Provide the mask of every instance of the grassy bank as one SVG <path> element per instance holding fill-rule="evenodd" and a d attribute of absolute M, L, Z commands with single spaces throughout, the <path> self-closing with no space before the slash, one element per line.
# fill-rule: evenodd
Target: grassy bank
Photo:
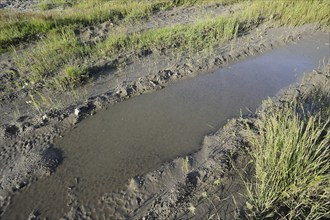
<path fill-rule="evenodd" d="M 159 1 L 145 1 L 141 2 L 135 1 L 116 1 L 112 2 L 104 1 L 94 1 L 90 0 L 88 1 L 82 1 L 63 11 L 58 10 L 42 11 L 30 12 L 26 13 L 6 11 L 0 13 L 1 22 L 0 25 L 1 30 L 0 39 L 1 48 L 5 49 L 10 46 L 16 44 L 20 41 L 33 37 L 37 34 L 44 34 L 53 29 L 58 29 L 69 25 L 73 25 L 77 27 L 91 25 L 109 20 L 113 22 L 126 18 L 135 19 L 149 15 L 154 11 L 159 10 L 167 5 Z"/>
<path fill-rule="evenodd" d="M 220 17 L 216 19 L 203 21 L 190 25 L 179 25 L 175 26 L 149 30 L 141 33 L 136 33 L 128 35 L 118 35 L 110 37 L 104 41 L 94 45 L 88 45 L 80 43 L 74 33 L 73 27 L 67 27 L 59 31 L 49 33 L 48 37 L 43 40 L 35 47 L 33 51 L 28 51 L 17 57 L 16 62 L 18 67 L 22 73 L 26 73 L 27 78 L 24 84 L 28 83 L 34 85 L 38 83 L 50 83 L 55 90 L 57 85 L 62 85 L 58 88 L 63 88 L 64 85 L 70 86 L 68 82 L 73 81 L 77 82 L 81 81 L 81 75 L 85 78 L 86 74 L 76 74 L 68 80 L 62 69 L 71 65 L 78 66 L 82 72 L 88 71 L 85 65 L 86 59 L 89 62 L 105 57 L 109 57 L 114 59 L 120 55 L 133 53 L 142 50 L 151 50 L 153 51 L 171 48 L 175 51 L 180 51 L 185 50 L 193 53 L 203 49 L 219 44 L 236 36 L 238 31 L 239 25 L 237 18 L 224 17 Z"/>
<path fill-rule="evenodd" d="M 109 36 L 106 40 L 95 45 L 86 45 L 79 42 L 74 32 L 75 26 L 68 26 L 57 29 L 48 33 L 46 38 L 38 43 L 34 50 L 25 53 L 17 59 L 17 64 L 21 72 L 26 72 L 33 73 L 28 78 L 29 83 L 34 84 L 46 81 L 51 84 L 54 89 L 59 85 L 59 88 L 70 87 L 70 82 L 76 85 L 88 76 L 88 70 L 84 63 L 85 60 L 92 61 L 106 56 L 115 58 L 119 54 L 141 50 L 157 50 L 169 48 L 175 48 L 175 50 L 187 50 L 195 52 L 207 48 L 211 48 L 237 36 L 238 32 L 243 32 L 263 22 L 268 22 L 273 25 L 300 25 L 312 22 L 317 22 L 326 27 L 329 23 L 329 19 L 326 8 L 330 4 L 326 1 L 319 0 L 317 1 L 256 1 L 248 2 L 245 10 L 235 13 L 234 15 L 205 20 L 192 25 L 180 25 L 149 30 L 141 33 L 136 33 L 128 35 L 124 34 L 113 36 Z M 135 10 L 130 10 L 126 8 L 125 14 L 128 16 L 132 13 L 136 15 L 141 12 L 148 13 L 153 8 L 152 4 L 148 1 L 150 4 L 135 3 L 142 7 L 135 7 L 133 3 L 129 7 L 134 6 Z M 87 16 L 83 16 L 83 11 L 78 13 L 82 20 L 79 18 L 71 20 L 74 24 L 78 20 L 83 23 L 86 18 L 86 24 L 92 22 L 94 18 L 98 17 L 101 21 L 110 17 L 96 16 L 90 13 L 91 19 Z M 71 64 L 81 69 L 80 73 L 68 76 L 63 68 L 68 68 Z M 190 4 L 197 4 L 198 1 L 172 1 L 171 3 L 175 5 Z M 74 7 L 83 7 L 81 4 Z M 120 7 L 124 7 L 123 5 L 118 3 Z M 236 1 L 226 1 L 231 3 Z"/>
<path fill-rule="evenodd" d="M 131 0 L 120 1 L 122 0 L 107 1 L 103 0 L 99 1 L 95 0 L 71 1 L 55 0 L 41 0 L 39 6 L 43 11 L 26 12 L 0 11 L 0 30 L 0 48 L 4 50 L 11 46 L 16 44 L 23 40 L 27 41 L 34 38 L 37 39 L 37 35 L 44 34 L 53 29 L 58 29 L 69 25 L 79 27 L 97 24 L 109 20 L 115 23 L 121 20 L 139 20 L 145 18 L 158 11 L 162 10 L 166 10 L 183 5 L 191 5 L 212 2 L 216 0 L 145 0 L 141 1 Z M 222 3 L 233 3 L 238 0 L 221 0 Z M 63 10 L 48 10 L 57 7 L 65 8 Z"/>
<path fill-rule="evenodd" d="M 141 1 L 130 0 L 126 1 L 99 1 L 87 0 L 83 1 L 75 1 L 63 11 L 56 10 L 50 10 L 27 13 L 0 12 L 2 30 L 0 39 L 1 45 L 9 45 L 19 39 L 39 33 L 45 33 L 43 39 L 38 41 L 33 49 L 24 51 L 16 56 L 15 62 L 20 74 L 20 80 L 15 84 L 19 87 L 41 88 L 45 86 L 54 90 L 64 90 L 80 85 L 92 76 L 89 64 L 106 56 L 111 61 L 115 61 L 117 57 L 142 51 L 150 51 L 155 52 L 169 49 L 173 55 L 178 52 L 186 51 L 193 55 L 200 51 L 214 48 L 263 23 L 280 26 L 294 26 L 316 22 L 326 29 L 329 27 L 329 21 L 328 10 L 330 2 L 321 0 L 295 1 L 247 1 L 242 10 L 230 15 L 211 18 L 187 25 L 177 25 L 152 29 L 138 33 L 109 35 L 105 40 L 92 45 L 81 42 L 74 31 L 80 26 L 89 25 L 107 20 L 136 19 L 147 16 L 158 10 L 163 10 L 183 5 L 203 4 L 216 1 L 210 0 L 189 0 L 153 1 L 149 0 Z M 219 0 L 226 4 L 233 4 L 244 0 Z"/>
<path fill-rule="evenodd" d="M 248 135 L 251 146 L 250 154 L 252 158 L 251 162 L 255 170 L 255 176 L 250 181 L 246 181 L 246 186 L 248 194 L 248 200 L 246 204 L 247 210 L 247 218 L 253 219 L 328 219 L 330 215 L 330 165 L 329 161 L 330 155 L 330 93 L 321 95 L 316 93 L 313 99 L 313 108 L 324 106 L 316 111 L 308 111 L 303 105 L 291 104 L 281 107 L 273 107 L 260 115 L 256 123 L 256 127 L 250 130 Z"/>
<path fill-rule="evenodd" d="M 275 1 L 253 1 L 247 10 L 245 10 L 244 17 L 248 17 L 252 19 L 258 18 L 267 21 L 272 22 L 276 25 L 285 26 L 297 26 L 302 25 L 308 23 L 312 23 L 317 22 L 326 29 L 328 29 L 330 24 L 329 12 L 330 2 L 325 0 L 303 0 L 299 1 L 291 0 L 279 0 Z"/>

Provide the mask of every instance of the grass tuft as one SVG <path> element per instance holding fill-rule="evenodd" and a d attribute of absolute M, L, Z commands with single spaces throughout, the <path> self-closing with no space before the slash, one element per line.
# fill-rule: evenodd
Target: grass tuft
<path fill-rule="evenodd" d="M 74 33 L 72 28 L 66 27 L 60 31 L 52 32 L 33 49 L 33 51 L 25 51 L 21 55 L 17 57 L 16 62 L 17 67 L 19 68 L 21 73 L 24 73 L 23 78 L 26 78 L 31 84 L 36 84 L 44 80 L 57 74 L 58 70 L 65 65 L 70 63 L 74 60 L 80 57 L 84 56 L 88 56 L 89 51 L 89 47 L 80 44 L 77 38 Z"/>
<path fill-rule="evenodd" d="M 255 180 L 250 184 L 246 183 L 249 198 L 247 203 L 248 217 L 252 219 L 324 219 L 330 217 L 330 165 L 329 161 L 330 155 L 330 122 L 329 115 L 325 118 L 321 118 L 320 114 L 310 115 L 297 113 L 299 108 L 294 105 L 289 105 L 282 109 L 278 108 L 267 112 L 261 113 L 260 117 L 256 124 L 256 131 L 250 130 L 249 135 L 249 140 L 252 146 L 250 153 L 255 167 Z"/>
<path fill-rule="evenodd" d="M 61 90 L 64 91 L 68 89 L 69 88 L 71 89 L 79 85 L 88 78 L 88 72 L 86 68 L 81 66 L 75 65 L 71 65 L 67 64 L 62 70 L 60 74 L 53 79 L 49 85 L 49 86 L 53 87 L 57 90 Z"/>
<path fill-rule="evenodd" d="M 330 24 L 329 10 L 330 6 L 330 2 L 326 0 L 287 0 L 265 1 L 257 1 L 253 1 L 243 14 L 243 17 L 249 18 L 252 20 L 260 19 L 271 22 L 280 26 L 297 26 L 316 22 L 320 25 L 328 28 Z"/>
<path fill-rule="evenodd" d="M 69 1 L 61 0 L 39 0 L 39 7 L 44 11 L 22 12 L 17 12 L 5 10 L 0 10 L 0 30 L 0 46 L 1 50 L 7 49 L 11 46 L 17 44 L 21 41 L 25 41 L 31 38 L 38 38 L 37 34 L 45 34 L 54 29 L 62 28 L 66 26 L 73 25 L 77 27 L 92 25 L 106 21 L 119 22 L 117 21 L 125 19 L 132 20 L 140 20 L 147 17 L 156 12 L 162 10 L 167 10 L 182 5 L 188 5 L 200 3 L 216 2 L 216 0 L 190 0 L 177 2 L 172 0 L 144 0 L 140 1 L 132 0 L 115 0 L 111 1 L 101 0 L 87 0 L 77 1 L 73 0 Z M 229 3 L 232 1 L 230 0 L 222 0 L 219 2 Z M 61 7 L 65 10 L 57 10 L 59 9 L 50 10 L 50 9 Z"/>

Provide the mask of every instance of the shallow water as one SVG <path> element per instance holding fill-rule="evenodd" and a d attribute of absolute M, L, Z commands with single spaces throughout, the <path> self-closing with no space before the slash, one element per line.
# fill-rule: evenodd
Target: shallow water
<path fill-rule="evenodd" d="M 143 174 L 157 168 L 163 163 L 178 156 L 188 154 L 198 149 L 205 135 L 216 130 L 225 124 L 228 119 L 239 115 L 241 111 L 254 110 L 260 105 L 262 100 L 270 96 L 274 96 L 280 89 L 289 85 L 294 82 L 306 72 L 319 67 L 324 59 L 329 60 L 329 34 L 318 34 L 301 42 L 254 57 L 215 72 L 175 83 L 159 91 L 139 96 L 115 105 L 84 120 L 55 145 L 64 151 L 65 160 L 53 175 L 41 180 L 29 187 L 13 198 L 13 202 L 2 219 L 22 219 L 27 217 L 32 210 L 39 209 L 42 214 L 50 219 L 57 219 L 65 212 L 69 211 L 67 205 L 70 201 L 70 196 L 76 197 L 82 204 L 95 204 L 98 198 L 105 193 L 119 189 L 130 178 L 136 175 Z M 74 190 L 70 189 L 75 184 Z"/>

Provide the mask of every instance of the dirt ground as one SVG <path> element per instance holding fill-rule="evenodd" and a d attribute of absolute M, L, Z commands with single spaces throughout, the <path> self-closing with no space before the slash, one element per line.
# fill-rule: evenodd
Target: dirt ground
<path fill-rule="evenodd" d="M 21 11 L 24 11 L 35 10 L 36 6 L 36 4 L 39 2 L 36 0 L 24 0 L 26 1 L 18 0 L 1 0 L 0 3 L 0 10 L 1 8 L 8 9 L 13 9 Z"/>
<path fill-rule="evenodd" d="M 107 74 L 109 58 L 105 58 L 94 65 L 97 72 L 94 80 L 76 92 L 84 95 L 73 98 L 63 94 L 55 94 L 56 99 L 62 100 L 61 107 L 56 109 L 48 109 L 44 112 L 38 112 L 31 107 L 26 91 L 13 92 L 1 97 L 0 112 L 0 218 L 7 209 L 12 199 L 17 193 L 35 182 L 52 174 L 64 159 L 62 152 L 53 146 L 54 139 L 63 136 L 67 130 L 98 111 L 137 95 L 158 90 L 177 80 L 185 79 L 214 70 L 285 44 L 289 42 L 295 42 L 320 30 L 316 24 L 293 28 L 278 28 L 261 26 L 217 48 L 217 56 L 208 56 L 190 57 L 184 53 L 181 59 L 167 60 L 168 54 L 150 54 L 141 56 L 137 54 L 124 58 L 128 60 L 139 59 L 121 71 L 127 74 Z M 178 158 L 164 165 L 153 172 L 132 178 L 124 190 L 105 195 L 98 200 L 108 210 L 108 215 L 116 219 L 200 219 L 201 217 L 218 215 L 222 219 L 231 219 L 240 214 L 236 207 L 243 207 L 244 199 L 239 194 L 243 189 L 237 174 L 231 165 L 229 158 L 232 158 L 238 168 L 244 167 L 247 159 L 244 152 L 245 144 L 240 121 L 234 118 L 224 128 L 211 135 L 205 137 L 201 150 L 183 158 Z M 195 7 L 179 9 L 169 12 L 162 12 L 151 17 L 149 21 L 139 26 L 143 30 L 156 26 L 160 27 L 170 24 L 196 22 L 196 18 L 188 15 L 197 12 L 201 12 L 200 17 L 230 12 L 238 8 L 223 8 L 215 4 L 201 9 Z M 276 105 L 298 96 L 307 95 L 318 88 L 328 89 L 330 77 L 325 72 L 312 72 L 301 85 L 285 90 L 278 96 L 274 98 Z M 121 27 L 114 27 L 109 23 L 104 23 L 97 26 L 79 30 L 82 41 L 102 40 L 112 29 L 121 29 Z M 73 195 L 69 213 L 63 213 L 63 219 L 91 219 L 89 206 L 79 203 Z M 7 53 L 0 56 L 0 83 L 11 85 L 16 80 L 7 72 L 15 70 L 11 55 Z M 0 8 L 8 7 L 30 11 L 36 1 L 26 1 L 24 6 L 17 1 L 0 1 Z M 29 219 L 40 219 L 37 210 L 30 215 Z M 137 31 L 135 26 L 122 31 L 131 32 Z M 29 49 L 32 45 L 24 45 L 21 50 Z M 154 59 L 157 65 L 151 64 Z M 251 115 L 251 123 L 255 116 Z M 160 61 L 167 59 L 165 64 Z"/>

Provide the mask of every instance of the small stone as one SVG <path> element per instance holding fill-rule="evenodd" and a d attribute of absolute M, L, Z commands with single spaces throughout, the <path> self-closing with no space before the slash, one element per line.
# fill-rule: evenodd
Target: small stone
<path fill-rule="evenodd" d="M 48 116 L 46 114 L 42 116 L 42 120 L 44 121 L 48 119 Z"/>
<path fill-rule="evenodd" d="M 77 107 L 74 112 L 74 113 L 77 117 L 78 115 L 79 117 L 80 111 Z"/>
<path fill-rule="evenodd" d="M 21 183 L 17 183 L 16 188 L 17 189 L 21 189 L 27 185 L 27 183 L 25 182 L 19 182 Z"/>

